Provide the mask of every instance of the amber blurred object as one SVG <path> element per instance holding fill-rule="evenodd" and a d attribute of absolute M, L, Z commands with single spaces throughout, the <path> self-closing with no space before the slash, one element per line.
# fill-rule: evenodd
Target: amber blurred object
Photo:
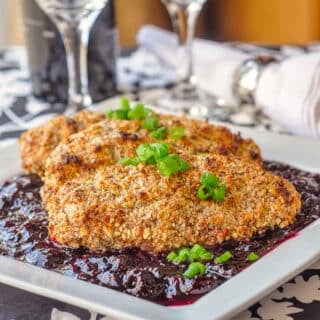
<path fill-rule="evenodd" d="M 236 40 L 242 41 L 275 44 L 289 43 L 298 44 L 303 44 L 320 39 L 320 0 L 211 0 L 211 15 L 215 15 L 218 27 L 217 34 L 219 39 L 231 41 Z"/>
<path fill-rule="evenodd" d="M 243 41 L 272 44 L 288 43 L 303 44 L 320 39 L 320 0 L 208 0 L 199 20 L 197 36 L 202 36 L 211 39 L 227 41 Z M 160 0 L 116 0 L 117 19 L 121 37 L 121 43 L 125 45 L 135 45 L 135 34 L 142 24 L 151 23 L 169 29 L 171 28 L 170 20 Z"/>

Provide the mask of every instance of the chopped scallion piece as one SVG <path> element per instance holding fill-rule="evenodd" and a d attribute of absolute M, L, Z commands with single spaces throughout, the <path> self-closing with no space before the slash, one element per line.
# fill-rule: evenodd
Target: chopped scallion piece
<path fill-rule="evenodd" d="M 166 131 L 167 131 L 165 127 L 161 127 L 151 132 L 152 139 L 153 138 L 158 140 L 162 140 L 164 139 L 166 135 Z"/>
<path fill-rule="evenodd" d="M 255 261 L 259 259 L 259 255 L 258 254 L 254 252 L 250 252 L 247 257 L 247 260 L 250 261 Z"/>
<path fill-rule="evenodd" d="M 150 145 L 152 149 L 154 152 L 154 156 L 155 160 L 158 160 L 168 155 L 170 146 L 168 145 L 170 144 L 162 143 L 154 143 Z"/>
<path fill-rule="evenodd" d="M 205 248 L 198 244 L 196 244 L 190 249 L 189 260 L 192 262 L 196 260 L 201 260 L 201 255 L 205 254 L 207 252 Z"/>
<path fill-rule="evenodd" d="M 176 264 L 182 263 L 187 261 L 189 257 L 189 249 L 187 248 L 181 248 L 178 253 L 177 257 L 175 258 L 173 262 L 178 263 Z"/>
<path fill-rule="evenodd" d="M 177 256 L 176 252 L 172 251 L 166 256 L 168 257 L 166 257 L 169 262 L 172 262 L 177 258 L 178 254 Z"/>
<path fill-rule="evenodd" d="M 179 155 L 175 154 L 170 154 L 158 160 L 158 168 L 161 174 L 165 175 L 166 177 L 170 177 L 170 175 L 176 173 L 180 171 L 185 171 L 189 169 L 189 164 L 185 161 L 181 159 L 180 159 Z"/>
<path fill-rule="evenodd" d="M 225 251 L 224 253 L 214 259 L 214 263 L 217 264 L 221 264 L 226 262 L 232 258 L 233 256 L 231 252 L 229 251 Z"/>
<path fill-rule="evenodd" d="M 121 97 L 119 103 L 119 109 L 124 110 L 125 110 L 129 111 L 130 107 L 130 103 L 128 99 L 124 97 Z"/>
<path fill-rule="evenodd" d="M 130 165 L 137 166 L 140 162 L 139 158 L 135 157 L 134 158 L 124 157 L 124 158 L 120 160 L 120 163 L 126 166 Z"/>
<path fill-rule="evenodd" d="M 150 164 L 155 163 L 154 154 L 154 152 L 151 146 L 147 143 L 143 143 L 138 146 L 136 152 L 138 157 L 141 162 L 144 162 Z"/>
<path fill-rule="evenodd" d="M 180 161 L 179 156 L 175 154 L 170 154 L 159 160 L 158 161 L 158 168 L 161 174 L 162 174 L 167 177 L 170 177 L 170 175 L 175 173 L 179 171 L 180 167 Z"/>
<path fill-rule="evenodd" d="M 206 252 L 200 254 L 200 260 L 212 260 L 213 258 L 213 254 L 210 252 L 206 251 Z"/>
<path fill-rule="evenodd" d="M 223 184 L 220 185 L 213 189 L 213 193 L 212 195 L 213 199 L 217 202 L 220 202 L 224 200 L 226 191 L 226 186 Z"/>
<path fill-rule="evenodd" d="M 154 117 L 149 117 L 145 119 L 144 119 L 141 125 L 141 126 L 149 131 L 153 131 L 157 129 L 158 129 L 158 119 Z"/>
<path fill-rule="evenodd" d="M 171 129 L 170 127 L 169 134 L 169 138 L 174 140 L 178 140 L 182 138 L 183 137 L 185 133 L 184 132 L 184 128 L 182 127 L 172 127 Z"/>
<path fill-rule="evenodd" d="M 128 119 L 128 110 L 116 109 L 118 110 L 109 110 L 106 114 L 106 116 L 113 119 L 126 120 Z"/>
<path fill-rule="evenodd" d="M 212 195 L 213 189 L 206 185 L 200 185 L 200 187 L 198 189 L 197 194 L 199 199 L 201 200 L 205 200 L 211 197 Z"/>
<path fill-rule="evenodd" d="M 129 110 L 128 115 L 128 119 L 131 120 L 139 120 L 143 119 L 149 114 L 149 110 L 145 108 L 146 107 L 142 104 L 136 104 L 133 108 Z"/>
<path fill-rule="evenodd" d="M 224 200 L 226 191 L 226 185 L 220 183 L 220 179 L 209 172 L 204 172 L 201 177 L 200 180 L 200 185 L 197 192 L 198 198 L 201 200 L 206 200 L 210 198 L 214 199 L 216 202 L 220 202 Z"/>
<path fill-rule="evenodd" d="M 197 275 L 204 275 L 206 272 L 206 266 L 200 262 L 194 262 L 190 264 L 187 269 L 183 274 L 184 276 L 188 278 L 192 278 L 196 276 Z"/>
<path fill-rule="evenodd" d="M 220 182 L 219 178 L 215 176 L 209 172 L 204 172 L 201 177 L 200 182 L 200 184 L 206 185 L 215 188 Z"/>
<path fill-rule="evenodd" d="M 190 166 L 188 162 L 182 159 L 180 159 L 180 171 L 185 171 L 189 170 Z"/>

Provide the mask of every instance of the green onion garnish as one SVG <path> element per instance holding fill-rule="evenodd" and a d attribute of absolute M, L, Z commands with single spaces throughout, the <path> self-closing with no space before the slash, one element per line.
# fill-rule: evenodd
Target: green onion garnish
<path fill-rule="evenodd" d="M 191 262 L 198 261 L 205 261 L 213 259 L 213 254 L 205 249 L 204 247 L 198 244 L 196 244 L 191 248 L 182 248 L 176 253 L 175 251 L 171 251 L 167 256 L 167 260 L 171 262 L 178 263 L 182 263 L 187 261 L 191 263 Z"/>
<path fill-rule="evenodd" d="M 199 199 L 201 200 L 205 200 L 211 197 L 212 195 L 212 189 L 206 185 L 200 185 L 200 187 L 198 189 L 197 194 Z"/>
<path fill-rule="evenodd" d="M 119 109 L 115 110 L 111 110 L 107 112 L 107 117 L 114 119 L 125 120 L 129 119 L 128 118 L 128 111 L 126 110 Z"/>
<path fill-rule="evenodd" d="M 128 119 L 131 120 L 140 120 L 146 118 L 150 112 L 144 105 L 139 103 L 140 104 L 136 104 L 130 111 L 129 109 L 128 115 Z"/>
<path fill-rule="evenodd" d="M 152 139 L 153 138 L 157 140 L 162 140 L 164 139 L 166 135 L 166 131 L 167 131 L 165 127 L 161 127 L 151 132 Z"/>
<path fill-rule="evenodd" d="M 162 174 L 167 177 L 180 171 L 185 171 L 189 169 L 189 164 L 185 161 L 181 159 L 180 159 L 179 155 L 175 154 L 170 154 L 158 160 L 158 168 L 161 174 Z"/>
<path fill-rule="evenodd" d="M 140 162 L 144 162 L 150 164 L 154 164 L 155 162 L 154 155 L 154 151 L 151 146 L 151 145 L 147 143 L 143 143 L 138 146 L 136 150 L 137 155 L 140 161 Z"/>
<path fill-rule="evenodd" d="M 207 251 L 208 252 L 201 253 L 200 255 L 200 259 L 198 260 L 211 260 L 213 259 L 213 255 L 212 253 Z"/>
<path fill-rule="evenodd" d="M 247 257 L 247 260 L 250 261 L 255 261 L 259 259 L 259 255 L 258 254 L 254 252 L 250 252 Z"/>
<path fill-rule="evenodd" d="M 145 119 L 144 119 L 141 125 L 141 126 L 149 131 L 153 131 L 157 129 L 158 127 L 158 119 L 155 117 L 149 117 Z"/>
<path fill-rule="evenodd" d="M 152 143 L 154 144 L 143 143 L 138 146 L 136 150 L 137 157 L 133 158 L 124 157 L 120 162 L 125 165 L 136 165 L 141 162 L 148 164 L 153 164 L 157 163 L 160 173 L 168 177 L 172 174 L 176 173 L 180 171 L 185 171 L 189 169 L 189 165 L 188 162 L 182 159 L 176 154 L 169 154 L 170 145 L 165 143 Z"/>
<path fill-rule="evenodd" d="M 170 127 L 169 134 L 169 138 L 174 140 L 178 140 L 182 138 L 183 137 L 185 133 L 184 132 L 184 128 L 182 127 L 172 127 L 171 129 Z"/>
<path fill-rule="evenodd" d="M 217 264 L 221 264 L 226 262 L 232 258 L 233 256 L 231 252 L 229 251 L 225 251 L 224 253 L 214 259 L 214 263 Z"/>
<path fill-rule="evenodd" d="M 215 201 L 220 202 L 224 200 L 226 191 L 226 186 L 223 184 L 220 185 L 213 189 L 213 193 L 212 196 Z"/>
<path fill-rule="evenodd" d="M 206 272 L 206 266 L 200 262 L 194 262 L 190 264 L 187 269 L 183 274 L 184 276 L 188 278 L 192 278 L 196 276 L 197 275 L 204 275 Z"/>
<path fill-rule="evenodd" d="M 200 184 L 209 186 L 215 188 L 220 182 L 219 178 L 215 176 L 209 172 L 204 172 L 201 177 L 200 182 Z"/>
<path fill-rule="evenodd" d="M 196 244 L 191 248 L 189 256 L 189 261 L 192 262 L 198 260 L 211 260 L 213 257 L 212 253 L 208 251 L 202 246 L 198 244 Z"/>
<path fill-rule="evenodd" d="M 169 153 L 169 148 L 170 148 L 169 144 L 165 143 L 154 143 L 150 145 L 154 153 L 154 157 L 156 161 L 168 155 Z"/>
<path fill-rule="evenodd" d="M 124 157 L 124 158 L 120 160 L 120 163 L 126 166 L 130 165 L 137 166 L 140 162 L 139 158 L 135 157 L 134 158 Z"/>
<path fill-rule="evenodd" d="M 176 258 L 175 258 L 173 262 L 178 263 L 176 264 L 182 263 L 187 261 L 189 257 L 189 249 L 187 248 L 181 248 L 178 252 L 178 254 Z"/>
<path fill-rule="evenodd" d="M 209 172 L 204 172 L 201 177 L 200 180 L 200 185 L 197 191 L 198 198 L 201 200 L 206 200 L 210 198 L 214 199 L 216 202 L 220 202 L 224 200 L 226 191 L 226 185 L 220 183 L 220 179 Z"/>
<path fill-rule="evenodd" d="M 124 110 L 125 110 L 129 111 L 130 107 L 130 103 L 128 99 L 124 97 L 121 97 L 119 103 L 119 109 Z"/>
<path fill-rule="evenodd" d="M 166 257 L 169 262 L 173 262 L 177 257 L 178 255 L 173 251 L 172 251 L 166 256 L 168 257 Z"/>
<path fill-rule="evenodd" d="M 152 114 L 152 111 L 147 108 L 142 104 L 137 104 L 132 108 L 130 108 L 130 103 L 128 99 L 124 97 L 121 97 L 119 101 L 119 108 L 114 110 L 111 110 L 106 112 L 106 116 L 113 119 L 128 120 L 140 120 L 144 119 Z"/>

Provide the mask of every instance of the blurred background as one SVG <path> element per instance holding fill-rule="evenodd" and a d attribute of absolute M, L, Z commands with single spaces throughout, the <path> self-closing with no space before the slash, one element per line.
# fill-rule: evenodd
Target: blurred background
<path fill-rule="evenodd" d="M 198 26 L 197 36 L 222 41 L 240 41 L 271 44 L 287 43 L 292 44 L 303 44 L 320 39 L 320 0 L 209 0 L 202 12 Z M 115 0 L 116 17 L 120 35 L 120 42 L 122 46 L 128 47 L 135 45 L 135 34 L 142 25 L 149 23 L 170 29 L 170 21 L 165 9 L 159 0 Z M 20 45 L 24 43 L 23 23 L 21 17 L 21 0 L 0 0 L 0 12 L 4 13 L 0 22 L 0 48 L 6 47 L 10 45 Z"/>

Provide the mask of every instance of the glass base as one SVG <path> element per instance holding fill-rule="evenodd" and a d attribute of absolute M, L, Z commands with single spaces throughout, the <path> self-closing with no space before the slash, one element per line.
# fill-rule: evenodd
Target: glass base
<path fill-rule="evenodd" d="M 226 105 L 223 100 L 216 97 L 203 91 L 198 89 L 191 91 L 186 94 L 177 94 L 177 90 L 173 89 L 173 90 L 163 93 L 156 99 L 155 104 L 162 109 L 172 112 L 189 114 L 193 117 L 201 119 L 213 119 L 223 121 L 228 118 L 228 117 L 234 108 Z"/>

